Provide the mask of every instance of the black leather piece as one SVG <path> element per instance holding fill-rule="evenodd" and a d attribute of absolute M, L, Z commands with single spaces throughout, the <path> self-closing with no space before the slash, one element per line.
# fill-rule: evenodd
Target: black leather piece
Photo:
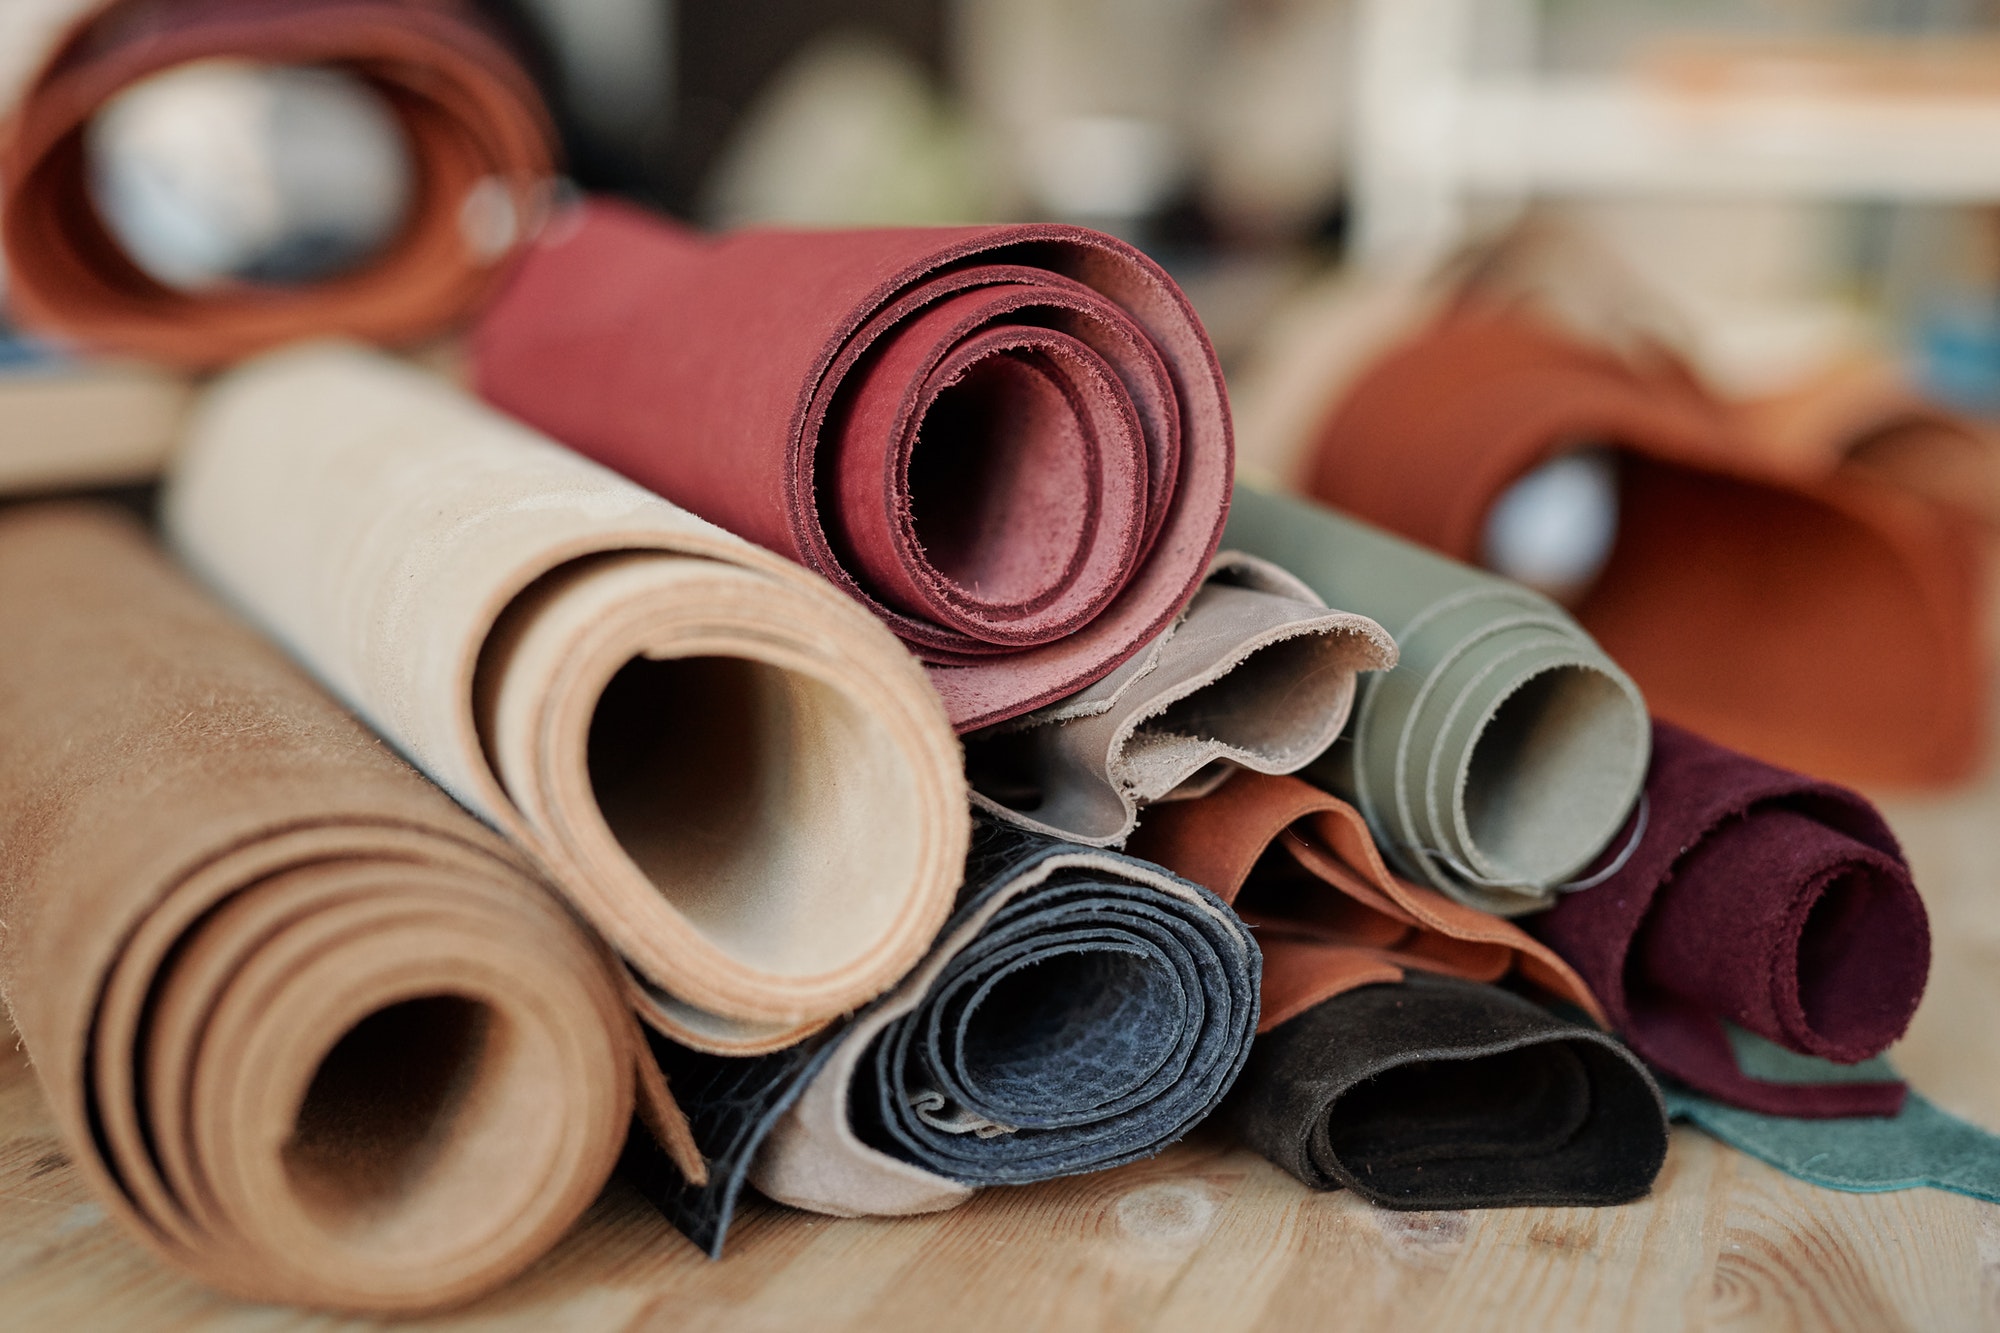
<path fill-rule="evenodd" d="M 1261 958 L 1247 929 L 1215 895 L 1149 864 L 1010 827 L 976 816 L 965 887 L 943 941 L 974 915 L 998 906 L 981 930 L 950 957 L 920 1003 L 877 1035 L 849 1091 L 855 1133 L 878 1150 L 964 1184 L 1023 1183 L 1114 1166 L 1157 1153 L 1214 1110 L 1243 1068 L 1257 1024 Z M 712 1257 L 720 1254 L 733 1210 L 758 1147 L 852 1029 L 851 1025 L 798 1047 L 750 1060 L 701 1055 L 654 1036 L 654 1050 L 711 1168 L 707 1187 L 691 1188 L 651 1143 L 636 1134 L 623 1166 L 629 1178 Z M 939 1122 L 979 1126 L 952 1133 Z M 1145 880 L 1172 882 L 1182 897 Z M 1076 859 L 1050 871 L 1053 857 Z M 1039 870 L 1048 877 L 1022 887 Z"/>
<path fill-rule="evenodd" d="M 1511 991 L 1459 979 L 1414 972 L 1402 984 L 1366 986 L 1333 998 L 1261 1036 L 1225 1114 L 1248 1144 L 1315 1189 L 1352 1188 L 1376 1204 L 1399 1209 L 1453 1209 L 1516 1206 L 1593 1206 L 1625 1202 L 1646 1195 L 1665 1158 L 1668 1131 L 1663 1098 L 1648 1071 L 1618 1041 L 1592 1028 L 1564 1021 Z"/>
<path fill-rule="evenodd" d="M 757 1149 L 833 1050 L 838 1033 L 824 1032 L 796 1046 L 755 1058 L 729 1058 L 693 1051 L 649 1030 L 646 1037 L 710 1170 L 706 1186 L 692 1186 L 643 1127 L 635 1120 L 618 1169 L 672 1224 L 712 1258 L 720 1258 L 726 1235 Z"/>

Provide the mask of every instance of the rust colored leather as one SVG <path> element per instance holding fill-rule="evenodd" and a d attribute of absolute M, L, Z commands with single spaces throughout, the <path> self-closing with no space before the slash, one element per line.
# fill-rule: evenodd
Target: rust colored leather
<path fill-rule="evenodd" d="M 489 290 L 506 255 L 475 253 L 460 220 L 470 192 L 488 179 L 501 184 L 524 233 L 552 171 L 552 131 L 531 80 L 479 19 L 460 0 L 114 0 L 80 21 L 33 80 L 0 138 L 0 239 L 9 273 L 9 309 L 24 327 L 185 367 L 214 367 L 296 338 L 337 334 L 397 345 L 429 336 L 459 318 Z M 356 272 L 293 288 L 241 284 L 213 292 L 180 293 L 153 280 L 124 255 L 90 203 L 83 133 L 93 114 L 124 87 L 168 67 L 211 56 L 344 67 L 367 80 L 387 99 L 406 130 L 418 171 L 418 191 L 406 230 L 379 258 Z"/>
<path fill-rule="evenodd" d="M 1955 781 L 1976 765 L 1986 737 L 1981 537 L 1970 518 L 1846 467 L 1812 476 L 1763 456 L 1739 415 L 1706 395 L 1674 361 L 1631 362 L 1566 339 L 1520 312 L 1465 307 L 1382 359 L 1325 422 L 1307 487 L 1313 495 L 1462 560 L 1476 557 L 1487 510 L 1514 480 L 1544 460 L 1578 444 L 1606 444 L 1621 452 L 1620 531 L 1608 564 L 1575 613 L 1592 635 L 1635 679 L 1657 714 L 1772 762 L 1848 782 L 1915 785 Z"/>
<path fill-rule="evenodd" d="M 1365 821 L 1353 807 L 1297 778 L 1243 772 L 1201 799 L 1155 806 L 1127 849 L 1209 889 L 1236 908 L 1255 931 L 1264 955 L 1260 1032 L 1265 1032 L 1333 997 L 1370 983 L 1400 982 L 1411 969 L 1491 983 L 1513 976 L 1607 1024 L 1605 1013 L 1578 974 L 1556 952 L 1510 922 L 1393 875 L 1370 837 Z"/>
<path fill-rule="evenodd" d="M 1738 403 L 1739 419 L 1758 456 L 1808 477 L 1824 476 L 1844 467 L 1852 474 L 1869 476 L 1948 506 L 1967 511 L 1990 526 L 2000 527 L 2000 441 L 1991 430 L 1946 410 L 1920 393 L 1891 359 L 1858 355 L 1844 358 L 1783 391 Z"/>
<path fill-rule="evenodd" d="M 871 607 L 925 663 L 960 733 L 1026 713 L 1097 681 L 1161 633 L 1193 595 L 1221 538 L 1234 456 L 1220 368 L 1197 318 L 1167 274 L 1124 242 L 1079 228 L 1055 225 L 802 232 L 752 230 L 711 238 L 618 204 L 593 202 L 553 222 L 477 328 L 477 386 L 491 402 L 694 513 L 808 567 Z M 992 449 L 974 445 L 980 429 L 1003 437 Z"/>
<path fill-rule="evenodd" d="M 0 988 L 47 1097 L 64 1150 L 117 1222 L 166 1261 L 241 1298 L 400 1314 L 459 1302 L 498 1285 L 546 1252 L 599 1192 L 624 1143 L 637 1091 L 677 1160 L 702 1167 L 625 1005 L 613 961 L 502 840 L 408 767 L 265 642 L 177 574 L 131 519 L 107 508 L 49 504 L 0 515 Z M 342 1039 L 366 1023 L 375 1038 L 356 1047 Z"/>

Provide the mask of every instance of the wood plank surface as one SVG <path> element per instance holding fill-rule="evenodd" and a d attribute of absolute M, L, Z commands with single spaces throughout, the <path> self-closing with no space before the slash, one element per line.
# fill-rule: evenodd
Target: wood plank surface
<path fill-rule="evenodd" d="M 2000 1208 L 1934 1190 L 1858 1196 L 1813 1188 L 1678 1126 L 1664 1173 L 1650 1199 L 1618 1208 L 1409 1214 L 1375 1209 L 1344 1193 L 1314 1195 L 1259 1159 L 1206 1131 L 1154 1161 L 1093 1177 L 986 1193 L 955 1213 L 900 1220 L 831 1220 L 753 1202 L 723 1263 L 711 1263 L 615 1182 L 565 1243 L 511 1287 L 465 1310 L 411 1326 L 455 1330 L 901 1330 L 1177 1329 L 1226 1331 L 1336 1327 L 1383 1333 L 1401 1329 L 1938 1330 L 2000 1328 Z M 23 1052 L 0 1033 L 0 1329 L 324 1330 L 368 1327 L 353 1320 L 225 1301 L 161 1267 L 111 1223 L 66 1162 Z M 1937 956 L 1925 1003 L 1895 1058 L 1917 1085 L 1954 1112 L 2000 1130 L 2000 774 L 1947 798 L 1887 802 L 1932 911 Z"/>

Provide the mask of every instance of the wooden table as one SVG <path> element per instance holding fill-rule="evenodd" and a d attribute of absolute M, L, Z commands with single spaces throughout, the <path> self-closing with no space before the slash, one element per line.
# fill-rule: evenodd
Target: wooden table
<path fill-rule="evenodd" d="M 1041 1187 L 991 1190 L 956 1212 L 900 1221 L 842 1221 L 752 1203 L 722 1263 L 710 1264 L 624 1187 L 615 1184 L 562 1246 L 511 1287 L 460 1313 L 419 1325 L 455 1329 L 902 1329 L 1188 1328 L 1509 1329 L 1967 1329 L 2000 1327 L 2000 1208 L 1934 1190 L 1856 1196 L 1806 1186 L 1681 1126 L 1652 1197 L 1620 1208 L 1412 1214 L 1373 1209 L 1346 1193 L 1318 1195 L 1218 1136 L 1205 1133 L 1148 1164 Z M 162 1268 L 107 1219 L 61 1153 L 24 1054 L 0 1041 L 0 1329 L 311 1329 L 360 1326 L 324 1316 L 231 1303 Z M 1910 1078 L 1948 1108 L 2000 1130 L 2000 773 L 1952 798 L 1888 804 L 1931 907 L 1937 958 L 1925 1004 L 1896 1057 Z"/>

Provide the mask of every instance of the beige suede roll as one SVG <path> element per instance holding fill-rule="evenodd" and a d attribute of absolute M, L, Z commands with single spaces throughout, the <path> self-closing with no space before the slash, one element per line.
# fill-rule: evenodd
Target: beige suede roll
<path fill-rule="evenodd" d="M 61 504 L 0 515 L 0 988 L 47 1097 L 65 1150 L 114 1217 L 164 1259 L 242 1298 L 382 1313 L 414 1312 L 468 1299 L 510 1278 L 552 1246 L 601 1189 L 624 1143 L 636 1087 L 663 1093 L 627 1008 L 613 959 L 534 877 L 518 854 L 395 757 L 269 645 L 182 578 L 129 518 L 110 510 Z M 697 1168 L 682 1121 L 667 1150 Z"/>
<path fill-rule="evenodd" d="M 164 503 L 168 532 L 184 556 L 453 796 L 524 845 L 628 961 L 643 1016 L 665 1034 L 709 1052 L 745 1054 L 783 1047 L 885 990 L 918 960 L 949 912 L 969 837 L 960 749 L 917 663 L 875 619 L 810 573 L 680 510 L 413 368 L 359 348 L 322 343 L 278 353 L 223 377 L 199 408 Z"/>

